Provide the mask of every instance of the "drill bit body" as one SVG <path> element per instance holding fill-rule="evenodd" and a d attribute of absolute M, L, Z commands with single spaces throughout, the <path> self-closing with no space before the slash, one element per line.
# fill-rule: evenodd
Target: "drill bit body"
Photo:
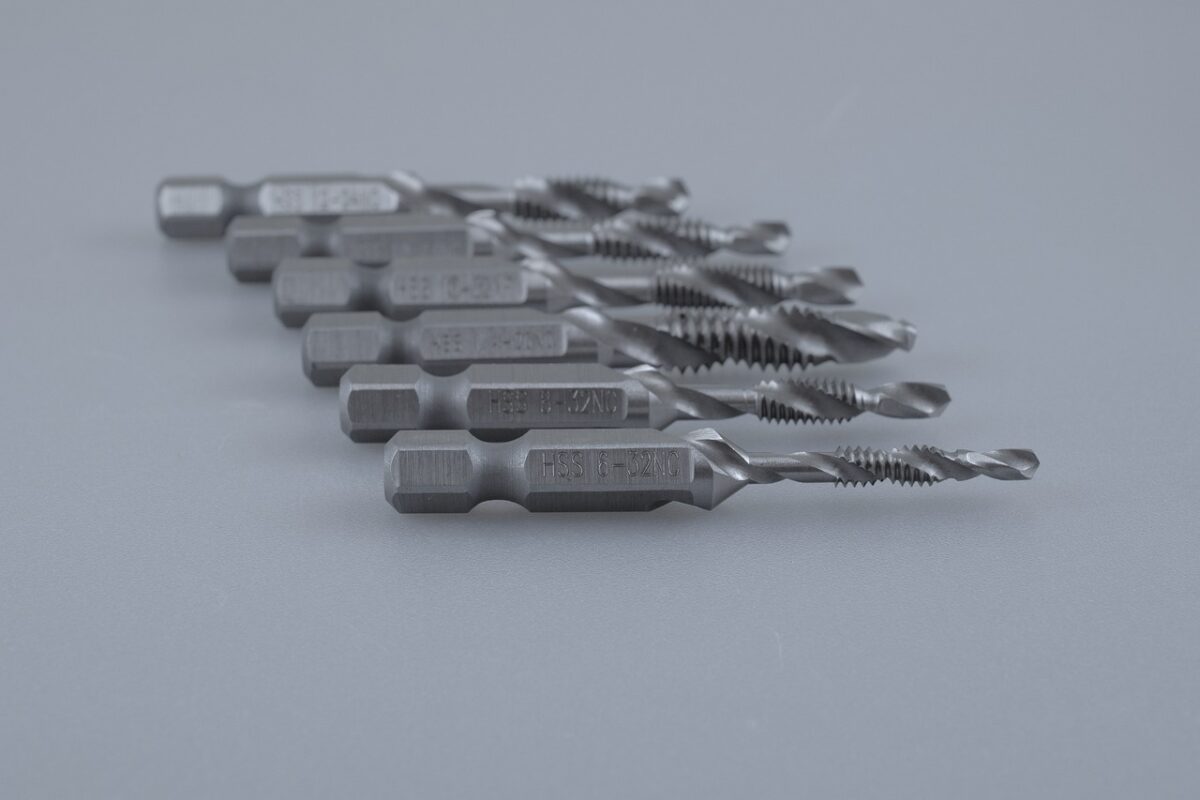
<path fill-rule="evenodd" d="M 864 311 L 819 312 L 787 303 L 768 308 L 738 309 L 667 309 L 649 306 L 604 310 L 579 306 L 554 315 L 523 308 L 425 312 L 412 320 L 392 321 L 375 312 L 312 315 L 303 331 L 303 363 L 306 374 L 318 385 L 335 385 L 346 370 L 358 363 L 416 364 L 441 375 L 456 372 L 476 362 L 549 362 L 596 363 L 620 367 L 646 365 L 693 370 L 729 360 L 755 366 L 801 367 L 832 361 L 848 363 L 880 358 L 897 349 L 911 349 L 916 337 L 912 324 Z"/>
<path fill-rule="evenodd" d="M 242 216 L 276 216 L 281 215 L 326 216 L 397 212 L 439 213 L 463 216 L 486 208 L 523 217 L 554 219 L 600 219 L 631 209 L 651 214 L 680 214 L 688 205 L 687 187 L 677 178 L 658 178 L 636 187 L 601 178 L 527 178 L 516 181 L 511 188 L 477 184 L 429 184 L 412 172 L 398 171 L 385 175 L 338 174 L 273 176 L 248 185 L 233 184 L 219 177 L 181 177 L 165 179 L 158 188 L 156 198 L 157 217 L 161 231 L 171 238 L 218 238 L 232 219 Z"/>
<path fill-rule="evenodd" d="M 590 430 L 538 430 L 506 443 L 485 442 L 464 431 L 406 431 L 397 434 L 385 448 L 385 495 L 400 512 L 465 512 L 484 500 L 506 499 L 534 511 L 648 511 L 673 501 L 711 509 L 748 484 L 784 481 L 864 485 L 885 481 L 920 485 L 985 476 L 1002 480 L 1030 479 L 1039 465 L 1036 456 L 1029 450 L 949 451 L 924 445 L 883 450 L 847 448 L 831 452 L 762 453 L 744 451 L 713 430 L 704 428 L 681 437 L 658 431 Z"/>
<path fill-rule="evenodd" d="M 671 375 L 645 367 L 623 372 L 596 364 L 478 364 L 450 376 L 435 376 L 413 365 L 357 365 L 349 369 L 340 381 L 342 430 L 354 441 L 385 441 L 402 429 L 463 429 L 490 440 L 512 437 L 535 428 L 663 428 L 677 420 L 718 420 L 750 414 L 766 421 L 810 423 L 847 421 L 865 412 L 897 418 L 925 418 L 939 415 L 950 400 L 943 386 L 925 383 L 893 383 L 867 390 L 842 381 L 775 376 L 737 387 L 713 382 L 704 375 Z"/>
<path fill-rule="evenodd" d="M 818 304 L 846 304 L 852 301 L 848 294 L 862 284 L 851 268 L 835 267 L 806 272 L 784 273 L 762 264 L 701 265 L 684 261 L 621 262 L 565 266 L 541 257 L 517 262 L 495 258 L 398 259 L 382 267 L 370 267 L 339 258 L 302 258 L 285 260 L 272 277 L 275 313 L 286 326 L 299 327 L 314 313 L 375 310 L 392 319 L 409 319 L 423 311 L 437 308 L 523 306 L 553 312 L 579 305 L 621 307 L 649 304 L 692 306 L 766 306 L 793 299 Z"/>
<path fill-rule="evenodd" d="M 786 224 L 763 221 L 744 226 L 721 225 L 690 219 L 627 212 L 607 220 L 529 220 L 482 211 L 463 220 L 434 215 L 380 214 L 317 220 L 298 217 L 243 217 L 234 221 L 225 240 L 229 270 L 240 282 L 266 281 L 284 259 L 299 257 L 340 257 L 364 264 L 380 265 L 397 258 L 496 255 L 506 257 L 637 259 L 696 259 L 722 251 L 748 255 L 776 255 L 785 251 L 790 235 Z"/>

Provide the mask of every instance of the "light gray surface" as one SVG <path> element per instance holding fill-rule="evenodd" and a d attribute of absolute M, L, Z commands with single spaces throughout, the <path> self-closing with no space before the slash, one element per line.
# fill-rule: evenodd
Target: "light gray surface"
<path fill-rule="evenodd" d="M 639 797 L 949 796 L 1195 797 L 1200 790 L 1200 542 L 1196 480 L 1200 110 L 1196 3 L 731 4 L 726 8 L 628 4 L 321 4 L 302 10 L 210 2 L 175 6 L 7 4 L 0 43 L 4 289 L 0 301 L 0 783 L 6 796 L 338 796 Z M 673 507 L 646 516 L 535 516 L 507 507 L 466 516 L 401 518 L 382 501 L 381 448 L 350 443 L 338 429 L 335 391 L 313 389 L 301 373 L 297 336 L 273 319 L 267 288 L 235 285 L 216 246 L 165 242 L 153 227 L 152 186 L 167 172 L 218 170 L 243 181 L 274 170 L 384 168 L 409 166 L 436 180 L 487 180 L 584 169 L 628 179 L 675 172 L 690 179 L 698 211 L 721 220 L 780 215 L 794 222 L 797 267 L 843 261 L 864 270 L 864 306 L 906 315 L 922 328 L 915 352 L 837 374 L 866 381 L 944 379 L 956 400 L 936 423 L 862 419 L 847 428 L 726 427 L 749 445 L 905 444 L 1036 448 L 1044 464 L 1036 481 L 854 490 L 785 485 L 748 489 L 713 513 Z"/>

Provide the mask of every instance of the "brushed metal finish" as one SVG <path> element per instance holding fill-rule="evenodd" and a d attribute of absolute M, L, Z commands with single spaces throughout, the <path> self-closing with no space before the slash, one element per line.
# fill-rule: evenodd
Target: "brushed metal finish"
<path fill-rule="evenodd" d="M 1000 480 L 1028 480 L 1040 464 L 1032 450 L 951 451 L 925 445 L 885 449 L 845 448 L 830 452 L 761 453 L 742 450 L 713 429 L 703 429 L 680 436 L 653 430 L 579 430 L 535 430 L 509 442 L 486 442 L 463 430 L 403 431 L 392 438 L 385 447 L 385 496 L 396 509 L 404 513 L 466 512 L 482 501 L 497 499 L 513 501 L 532 511 L 648 511 L 673 501 L 711 509 L 745 486 L 787 480 L 803 483 L 830 483 L 858 486 L 887 481 L 915 486 L 984 476 Z"/>
<path fill-rule="evenodd" d="M 527 219 L 490 212 L 473 213 L 465 220 L 430 213 L 350 215 L 332 218 L 246 216 L 233 220 L 225 240 L 228 268 L 239 281 L 267 281 L 283 259 L 294 257 L 343 257 L 358 262 L 378 265 L 396 258 L 441 256 L 496 255 L 508 258 L 565 259 L 595 258 L 637 261 L 649 270 L 649 259 L 693 260 L 724 252 L 746 255 L 777 255 L 785 251 L 791 234 L 783 222 L 755 222 L 746 226 L 722 225 L 697 220 L 628 212 L 606 220 Z"/>
<path fill-rule="evenodd" d="M 510 438 L 533 428 L 663 428 L 678 420 L 714 420 L 750 415 L 766 421 L 792 423 L 844 422 L 866 413 L 895 418 L 927 418 L 939 416 L 951 399 L 943 386 L 927 383 L 891 383 L 870 390 L 832 379 L 809 380 L 775 376 L 738 387 L 713 383 L 704 375 L 671 375 L 645 366 L 624 372 L 596 364 L 475 364 L 454 375 L 435 376 L 414 365 L 361 364 L 351 367 L 340 380 L 341 429 L 354 441 L 385 441 L 401 429 L 466 429 L 485 439 Z"/>
<path fill-rule="evenodd" d="M 409 319 L 426 310 L 441 308 L 523 306 L 554 312 L 579 305 L 618 307 L 653 303 L 687 307 L 769 305 L 792 299 L 821 304 L 849 304 L 851 292 L 862 284 L 855 272 L 844 266 L 788 274 L 764 265 L 746 264 L 701 265 L 689 262 L 614 263 L 567 266 L 544 258 L 515 262 L 499 258 L 400 258 L 382 267 L 371 267 L 342 258 L 286 258 L 272 276 L 275 313 L 289 327 L 300 327 L 313 313 L 375 310 L 392 319 Z"/>
<path fill-rule="evenodd" d="M 476 362 L 551 362 L 596 363 L 620 367 L 646 365 L 692 370 L 729 360 L 754 366 L 804 367 L 831 361 L 849 363 L 878 359 L 898 349 L 912 349 L 916 333 L 912 324 L 865 311 L 820 312 L 788 303 L 765 309 L 665 309 L 649 305 L 605 310 L 579 306 L 554 315 L 527 308 L 427 311 L 407 321 L 388 320 L 377 312 L 313 314 L 304 326 L 302 354 L 305 373 L 318 385 L 335 385 L 346 370 L 358 363 L 416 364 L 441 375 L 456 372 Z"/>
<path fill-rule="evenodd" d="M 386 175 L 338 174 L 272 176 L 250 184 L 234 184 L 218 176 L 190 176 L 166 178 L 156 190 L 156 214 L 160 230 L 170 238 L 219 238 L 235 217 L 292 215 L 317 217 L 394 212 L 429 212 L 462 216 L 484 209 L 507 212 L 520 217 L 559 219 L 600 219 L 628 210 L 665 215 L 680 214 L 688 205 L 687 187 L 679 178 L 657 178 L 636 186 L 596 177 L 520 178 L 509 188 L 477 184 L 429 184 L 411 171 L 396 171 Z"/>
<path fill-rule="evenodd" d="M 414 213 L 409 215 L 386 214 L 351 215 L 325 220 L 308 219 L 291 216 L 269 217 L 238 217 L 230 224 L 225 240 L 227 266 L 235 278 L 243 282 L 269 282 L 275 270 L 282 261 L 303 257 L 341 257 L 358 263 L 380 265 L 395 259 L 425 259 L 485 255 L 490 252 L 487 240 L 453 217 Z"/>
<path fill-rule="evenodd" d="M 465 222 L 486 234 L 500 246 L 519 255 L 558 258 L 597 256 L 609 258 L 699 257 L 722 251 L 758 256 L 783 254 L 790 242 L 790 227 L 783 221 L 762 220 L 743 225 L 724 225 L 694 218 L 661 216 L 635 212 L 625 212 L 604 220 L 531 221 L 485 209 L 469 215 Z"/>

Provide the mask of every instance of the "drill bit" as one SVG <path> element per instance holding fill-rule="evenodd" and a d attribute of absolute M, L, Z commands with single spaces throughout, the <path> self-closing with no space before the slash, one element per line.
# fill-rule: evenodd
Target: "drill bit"
<path fill-rule="evenodd" d="M 535 430 L 507 443 L 484 442 L 465 431 L 400 431 L 385 447 L 385 494 L 392 506 L 404 513 L 465 512 L 485 500 L 502 499 L 517 503 L 532 511 L 648 511 L 674 501 L 710 510 L 744 486 L 789 480 L 804 483 L 829 483 L 857 486 L 885 481 L 920 485 L 985 476 L 1001 480 L 1026 480 L 1032 477 L 1040 462 L 1030 450 L 950 451 L 924 445 L 887 449 L 844 448 L 831 452 L 760 453 L 744 451 L 710 428 L 679 436 L 652 430 Z"/>
<path fill-rule="evenodd" d="M 225 240 L 228 269 L 241 282 L 269 282 L 276 268 L 286 259 L 302 257 L 343 257 L 356 263 L 382 265 L 394 259 L 456 257 L 488 255 L 492 252 L 490 240 L 482 234 L 473 231 L 462 220 L 447 216 L 411 213 L 407 214 L 372 214 L 350 215 L 324 220 L 290 216 L 268 217 L 238 217 L 230 224 Z"/>
<path fill-rule="evenodd" d="M 273 176 L 245 186 L 231 183 L 220 177 L 204 176 L 167 178 L 157 187 L 156 204 L 158 224 L 164 234 L 173 238 L 219 238 L 233 217 L 290 215 L 321 216 L 391 212 L 431 212 L 463 216 L 482 209 L 492 209 L 524 217 L 558 219 L 604 218 L 631 209 L 651 214 L 678 215 L 689 205 L 686 185 L 678 178 L 657 178 L 636 187 L 598 177 L 518 179 L 511 188 L 474 184 L 429 184 L 410 171 L 397 171 L 387 175 L 338 174 Z"/>
<path fill-rule="evenodd" d="M 758 222 L 745 227 L 724 227 L 688 219 L 660 218 L 644 214 L 628 214 L 606 221 L 523 220 L 482 211 L 465 221 L 450 217 L 425 214 L 380 214 L 349 216 L 323 220 L 299 217 L 242 217 L 232 221 L 225 241 L 229 269 L 240 282 L 268 281 L 277 265 L 289 257 L 342 257 L 364 264 L 381 265 L 399 257 L 499 255 L 510 259 L 525 256 L 564 258 L 682 258 L 690 260 L 725 249 L 744 254 L 780 254 L 788 242 L 788 226 L 778 222 Z"/>
<path fill-rule="evenodd" d="M 360 364 L 350 368 L 340 380 L 341 428 L 355 442 L 385 441 L 401 429 L 465 429 L 490 440 L 510 437 L 535 428 L 663 428 L 678 420 L 718 420 L 750 414 L 766 421 L 793 423 L 844 422 L 866 412 L 894 418 L 928 418 L 940 415 L 951 398 L 942 385 L 925 383 L 893 383 L 867 390 L 843 381 L 772 377 L 744 387 L 699 382 L 704 376 L 673 376 L 644 366 L 624 373 L 598 364 L 477 364 L 451 376 L 435 376 L 413 365 Z"/>
<path fill-rule="evenodd" d="M 486 209 L 467 216 L 467 224 L 487 235 L 501 248 L 518 255 L 560 258 L 599 256 L 609 258 L 658 258 L 707 256 L 722 250 L 751 255 L 778 255 L 785 251 L 790 240 L 790 228 L 783 221 L 757 221 L 745 226 L 716 224 L 692 218 L 656 216 L 629 211 L 604 220 L 527 221 Z"/>
<path fill-rule="evenodd" d="M 830 361 L 849 363 L 880 358 L 897 349 L 910 350 L 916 338 L 912 324 L 864 311 L 819 312 L 788 303 L 768 308 L 736 309 L 670 309 L 648 306 L 604 310 L 579 306 L 554 315 L 527 308 L 429 311 L 407 321 L 388 320 L 376 312 L 313 314 L 303 330 L 303 363 L 305 372 L 316 385 L 335 385 L 346 370 L 356 363 L 414 363 L 438 374 L 449 374 L 477 362 L 545 362 L 598 363 L 618 367 L 645 365 L 692 370 L 730 360 L 755 366 L 803 367 Z"/>
<path fill-rule="evenodd" d="M 790 298 L 818 304 L 845 304 L 851 302 L 848 292 L 862 285 L 856 273 L 851 268 L 833 267 L 801 273 L 783 273 L 767 265 L 745 264 L 699 265 L 693 262 L 655 260 L 647 264 L 624 262 L 566 267 L 543 257 L 519 262 L 493 258 L 398 259 L 383 267 L 364 266 L 342 258 L 302 258 L 285 260 L 275 272 L 273 282 L 274 305 L 278 317 L 287 327 L 300 327 L 313 313 L 376 310 L 393 319 L 406 319 L 433 308 L 523 306 L 554 312 L 578 305 L 613 307 L 651 303 L 686 306 L 727 306 L 772 305 Z"/>

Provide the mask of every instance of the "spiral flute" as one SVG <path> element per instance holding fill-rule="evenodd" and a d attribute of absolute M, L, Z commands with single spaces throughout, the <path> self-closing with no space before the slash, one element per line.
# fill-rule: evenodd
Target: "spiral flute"
<path fill-rule="evenodd" d="M 436 374 L 450 374 L 475 363 L 514 362 L 598 363 L 618 367 L 648 365 L 685 370 L 703 368 L 728 360 L 755 366 L 804 366 L 832 361 L 849 363 L 870 360 L 913 345 L 916 333 L 911 324 L 868 312 L 854 311 L 821 313 L 786 304 L 766 309 L 664 309 L 643 306 L 602 310 L 578 306 L 554 315 L 525 308 L 429 311 L 407 321 L 388 320 L 377 312 L 313 314 L 303 329 L 303 363 L 306 374 L 318 385 L 335 385 L 346 370 L 358 363 L 417 364 Z"/>
<path fill-rule="evenodd" d="M 385 175 L 338 174 L 273 176 L 250 184 L 233 184 L 218 176 L 170 177 L 159 185 L 156 197 L 157 218 L 163 234 L 173 238 L 219 238 L 234 217 L 291 215 L 320 216 L 418 211 L 463 216 L 486 208 L 523 217 L 547 219 L 601 219 L 630 209 L 647 214 L 678 215 L 689 205 L 686 185 L 678 178 L 657 178 L 635 187 L 598 177 L 527 178 L 516 181 L 511 188 L 474 184 L 429 184 L 411 171 L 398 171 Z"/>
<path fill-rule="evenodd" d="M 591 256 L 621 259 L 685 257 L 702 257 L 721 251 L 752 255 L 779 255 L 785 251 L 790 241 L 790 229 L 786 223 L 779 221 L 758 221 L 745 225 L 721 225 L 692 218 L 659 216 L 628 212 L 601 221 L 573 220 L 553 222 L 531 222 L 487 210 L 474 213 L 467 217 L 468 224 L 489 237 L 503 250 L 526 256 L 560 258 Z"/>
<path fill-rule="evenodd" d="M 647 511 L 675 501 L 710 510 L 746 485 L 788 481 L 859 486 L 888 481 L 915 486 L 984 476 L 1000 480 L 1028 480 L 1040 465 L 1033 451 L 1014 449 L 986 451 L 946 450 L 925 445 L 888 449 L 845 448 L 832 452 L 759 453 L 743 450 L 710 428 L 679 436 L 651 430 L 634 431 L 589 429 L 585 430 L 535 430 L 508 442 L 486 442 L 463 430 L 403 431 L 392 437 L 385 450 L 385 495 L 399 512 L 466 512 L 482 501 L 497 499 L 513 501 L 532 511 Z"/>
<path fill-rule="evenodd" d="M 385 441 L 401 429 L 465 429 L 488 439 L 508 438 L 535 428 L 662 428 L 678 420 L 717 420 L 752 414 L 762 420 L 791 423 L 845 422 L 865 412 L 896 418 L 926 418 L 940 415 L 950 398 L 943 386 L 926 383 L 893 383 L 867 390 L 842 381 L 775 378 L 740 387 L 700 382 L 702 376 L 671 376 L 645 366 L 624 372 L 596 364 L 477 364 L 450 376 L 436 376 L 412 365 L 359 364 L 349 369 L 340 381 L 342 430 L 354 441 Z"/>
<path fill-rule="evenodd" d="M 898 349 L 912 350 L 917 333 L 911 323 L 868 311 L 819 311 L 794 303 L 781 303 L 775 306 L 738 309 L 666 309 L 644 306 L 628 310 L 627 317 L 641 321 L 712 354 L 715 360 L 765 366 L 807 367 L 827 362 L 856 363 L 883 357 Z M 573 309 L 567 312 L 580 316 L 593 309 Z"/>
<path fill-rule="evenodd" d="M 686 262 L 617 263 L 568 267 L 547 259 L 532 259 L 521 263 L 495 258 L 465 258 L 399 259 L 381 267 L 370 267 L 339 258 L 285 259 L 272 278 L 276 314 L 285 325 L 298 328 L 314 313 L 375 310 L 392 319 L 407 319 L 427 310 L 440 308 L 524 306 L 554 312 L 575 306 L 622 307 L 653 303 L 684 306 L 716 306 L 771 305 L 790 298 L 813 303 L 849 303 L 849 293 L 862 284 L 850 268 L 834 267 L 805 272 L 783 273 L 761 264 L 702 265 Z"/>

